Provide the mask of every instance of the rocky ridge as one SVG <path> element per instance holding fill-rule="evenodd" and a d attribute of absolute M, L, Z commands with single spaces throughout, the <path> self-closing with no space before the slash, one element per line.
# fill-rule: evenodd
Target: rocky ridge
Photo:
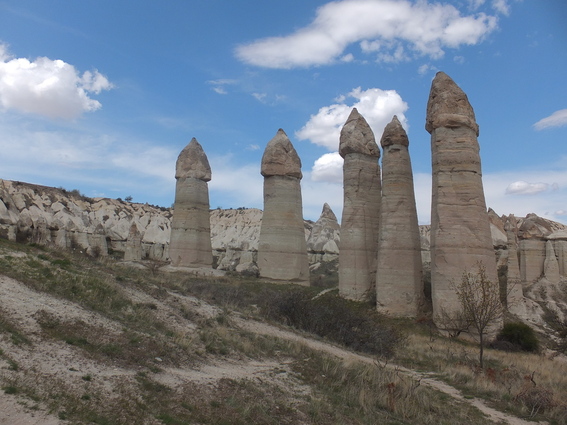
<path fill-rule="evenodd" d="M 141 242 L 142 259 L 167 262 L 172 211 L 168 208 L 104 198 L 87 198 L 74 191 L 0 179 L 0 237 L 16 241 L 37 243 L 81 250 L 91 255 L 111 255 L 122 259 L 128 249 L 129 239 L 138 238 Z M 537 325 L 543 326 L 542 316 L 551 310 L 561 317 L 567 318 L 567 226 L 529 213 L 526 217 L 514 217 L 518 243 L 517 249 L 522 280 L 522 291 L 527 312 L 525 320 Z M 220 270 L 249 271 L 255 266 L 262 215 L 261 209 L 211 209 L 211 241 L 216 264 Z M 303 221 L 311 270 L 323 263 L 336 265 L 340 247 L 340 228 L 335 215 L 327 205 L 317 222 Z M 508 264 L 509 254 L 505 225 L 511 216 L 499 215 L 489 209 L 492 239 L 498 264 L 501 269 Z M 420 225 L 422 258 L 425 270 L 429 269 L 430 225 Z M 545 266 L 547 241 L 551 241 L 557 267 L 550 258 Z"/>

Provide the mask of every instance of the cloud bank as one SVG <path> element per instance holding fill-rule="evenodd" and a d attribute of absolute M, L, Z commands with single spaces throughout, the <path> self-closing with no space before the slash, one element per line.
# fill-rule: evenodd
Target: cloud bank
<path fill-rule="evenodd" d="M 343 161 L 338 152 L 340 132 L 352 109 L 356 107 L 359 112 L 367 121 L 374 133 L 378 143 L 385 127 L 395 114 L 407 131 L 408 126 L 404 112 L 408 110 L 408 105 L 395 90 L 383 90 L 376 88 L 363 90 L 359 87 L 354 89 L 348 94 L 337 99 L 337 103 L 320 108 L 317 114 L 311 116 L 308 122 L 295 134 L 299 140 L 308 140 L 316 145 L 324 147 L 333 153 L 323 155 L 315 163 L 312 169 L 313 181 L 342 182 L 342 165 Z M 353 104 L 346 104 L 348 99 L 354 100 Z"/>
<path fill-rule="evenodd" d="M 108 90 L 113 87 L 106 77 L 97 71 L 86 71 L 81 76 L 74 66 L 60 60 L 54 60 L 44 57 L 31 61 L 25 58 L 12 58 L 9 54 L 5 44 L 0 44 L 0 104 L 3 110 L 16 110 L 20 112 L 36 114 L 50 118 L 74 119 L 85 112 L 91 112 L 101 108 L 100 102 L 91 98 L 91 94 L 98 94 L 103 90 Z"/>
<path fill-rule="evenodd" d="M 497 28 L 497 17 L 481 13 L 463 16 L 458 9 L 449 4 L 431 3 L 424 1 L 412 2 L 408 0 L 343 0 L 328 3 L 317 9 L 316 16 L 312 23 L 286 36 L 265 38 L 238 46 L 235 52 L 237 58 L 246 63 L 260 67 L 289 69 L 295 67 L 305 67 L 330 64 L 338 61 L 353 61 L 353 53 L 344 54 L 348 46 L 358 42 L 362 53 L 375 55 L 376 60 L 380 62 L 400 62 L 415 57 L 428 56 L 434 59 L 441 58 L 445 53 L 444 49 L 477 44 Z M 499 2 L 502 11 L 506 2 Z"/>
<path fill-rule="evenodd" d="M 542 119 L 534 124 L 533 127 L 537 130 L 541 130 L 554 127 L 559 127 L 567 125 L 567 109 L 563 109 L 555 112 L 551 115 L 547 117 Z"/>

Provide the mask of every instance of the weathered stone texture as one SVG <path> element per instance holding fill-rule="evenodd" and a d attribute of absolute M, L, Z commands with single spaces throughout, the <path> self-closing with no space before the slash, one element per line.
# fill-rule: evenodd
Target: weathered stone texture
<path fill-rule="evenodd" d="M 211 177 L 210 165 L 201 146 L 194 137 L 189 144 L 183 149 L 178 158 L 176 166 L 176 188 L 175 201 L 172 221 L 169 253 L 172 266 L 179 267 L 211 267 L 213 262 L 210 229 L 209 199 L 207 182 Z"/>
<path fill-rule="evenodd" d="M 524 287 L 538 280 L 542 275 L 544 270 L 545 254 L 545 249 L 546 241 L 539 239 L 522 239 L 519 243 L 520 271 L 522 282 Z"/>
<path fill-rule="evenodd" d="M 395 115 L 392 120 L 386 127 L 381 139 L 381 145 L 383 149 L 382 162 L 382 192 L 379 237 L 377 260 L 376 289 L 377 309 L 389 315 L 404 317 L 416 317 L 423 306 L 423 293 L 421 243 L 414 192 L 413 176 L 408 148 L 409 142 L 406 133 Z"/>
<path fill-rule="evenodd" d="M 555 253 L 554 247 L 552 242 L 549 239 L 546 243 L 545 259 L 544 264 L 544 275 L 547 280 L 552 283 L 558 284 L 560 281 L 559 265 Z"/>
<path fill-rule="evenodd" d="M 341 132 L 339 150 L 340 155 L 344 158 L 343 173 L 344 200 L 341 224 L 341 241 L 339 261 L 339 293 L 346 298 L 356 300 L 372 299 L 375 295 L 376 261 L 378 241 L 381 195 L 380 168 L 378 162 L 380 152 L 371 129 L 367 122 L 354 107 Z"/>
<path fill-rule="evenodd" d="M 510 312 L 521 318 L 525 318 L 527 313 L 524 297 L 519 262 L 517 233 L 517 221 L 514 215 L 510 215 L 507 219 L 504 226 L 507 237 L 507 248 L 508 252 L 507 261 L 507 285 L 506 289 L 507 299 L 507 307 Z"/>
<path fill-rule="evenodd" d="M 338 258 L 339 254 L 340 234 L 340 226 L 334 213 L 329 205 L 326 202 L 323 207 L 322 212 L 319 218 L 314 224 L 307 240 L 307 248 L 310 259 L 310 264 L 316 263 L 322 261 L 330 261 Z"/>
<path fill-rule="evenodd" d="M 142 236 L 136 224 L 132 223 L 125 246 L 124 257 L 124 261 L 140 261 L 142 258 Z"/>
<path fill-rule="evenodd" d="M 452 315 L 459 311 L 460 305 L 452 283 L 459 283 L 464 272 L 473 271 L 476 264 L 480 261 L 486 269 L 486 277 L 494 283 L 494 290 L 498 291 L 498 281 L 493 247 L 482 182 L 481 167 L 477 137 L 478 130 L 473 109 L 464 93 L 447 74 L 439 72 L 433 80 L 427 108 L 426 130 L 431 133 L 432 161 L 431 268 L 432 296 L 434 319 L 438 322 L 443 312 Z"/>
<path fill-rule="evenodd" d="M 272 140 L 268 143 L 262 159 L 261 172 L 264 177 L 264 209 L 258 247 L 258 266 L 260 276 L 271 279 L 291 281 L 295 283 L 309 285 L 309 270 L 304 225 L 302 214 L 302 202 L 300 180 L 302 176 L 300 159 L 285 132 L 281 128 Z"/>

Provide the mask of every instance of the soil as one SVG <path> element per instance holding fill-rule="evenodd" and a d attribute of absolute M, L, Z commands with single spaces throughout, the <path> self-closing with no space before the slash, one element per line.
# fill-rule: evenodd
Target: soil
<path fill-rule="evenodd" d="M 104 326 L 110 332 L 117 332 L 120 328 L 119 324 L 96 313 L 88 311 L 73 303 L 34 291 L 23 284 L 7 277 L 0 276 L 0 307 L 4 313 L 23 328 L 34 344 L 34 350 L 27 350 L 25 346 L 11 346 L 10 353 L 22 367 L 34 367 L 42 373 L 56 375 L 63 380 L 71 380 L 89 374 L 110 381 L 118 377 L 135 374 L 133 370 L 107 366 L 82 356 L 71 346 L 60 345 L 41 339 L 40 330 L 34 315 L 41 309 L 67 320 L 80 319 L 94 325 Z M 311 389 L 300 385 L 289 377 L 286 362 L 238 360 L 223 361 L 216 359 L 195 367 L 163 368 L 163 372 L 158 374 L 159 380 L 170 385 L 189 381 L 202 384 L 212 385 L 224 378 L 258 378 L 298 393 L 308 393 Z M 264 323 L 239 317 L 233 317 L 236 325 L 250 332 L 290 340 L 337 357 L 348 363 L 359 362 L 377 364 L 375 358 L 355 353 L 329 343 Z M 48 412 L 46 407 L 19 396 L 0 391 L 0 425 L 62 425 L 67 422 Z M 438 390 L 462 402 L 469 403 L 477 408 L 496 423 L 515 425 L 533 425 L 534 423 L 511 416 L 487 406 L 482 399 L 466 399 L 459 390 L 436 379 L 426 373 L 418 372 L 391 364 L 380 365 L 420 380 L 421 384 Z M 168 303 L 182 303 L 206 317 L 213 317 L 217 308 L 195 298 L 171 293 L 164 299 L 160 301 L 134 289 L 129 289 L 130 296 L 138 302 L 160 303 L 158 310 L 174 326 L 191 331 L 195 326 L 178 314 Z M 6 352 L 8 342 L 0 338 L 0 348 Z M 0 358 L 0 368 L 8 370 L 9 364 Z"/>

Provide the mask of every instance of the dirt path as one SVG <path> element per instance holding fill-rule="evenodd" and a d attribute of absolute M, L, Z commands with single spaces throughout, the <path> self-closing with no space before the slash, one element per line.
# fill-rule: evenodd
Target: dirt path
<path fill-rule="evenodd" d="M 339 358 L 347 362 L 354 362 L 356 361 L 369 364 L 375 364 L 376 360 L 370 357 L 352 352 L 332 344 L 304 337 L 295 333 L 288 331 L 263 323 L 255 321 L 240 319 L 236 319 L 237 325 L 244 329 L 254 333 L 268 336 L 272 336 L 286 340 L 298 342 L 312 349 L 330 354 Z M 520 418 L 509 415 L 487 406 L 482 399 L 474 398 L 470 399 L 464 397 L 461 391 L 443 382 L 433 378 L 428 374 L 414 371 L 401 366 L 386 364 L 385 367 L 399 372 L 416 379 L 420 380 L 421 384 L 442 392 L 461 402 L 468 403 L 474 406 L 496 423 L 514 425 L 533 425 L 538 424 L 543 425 L 548 422 L 539 422 L 527 421 Z"/>

